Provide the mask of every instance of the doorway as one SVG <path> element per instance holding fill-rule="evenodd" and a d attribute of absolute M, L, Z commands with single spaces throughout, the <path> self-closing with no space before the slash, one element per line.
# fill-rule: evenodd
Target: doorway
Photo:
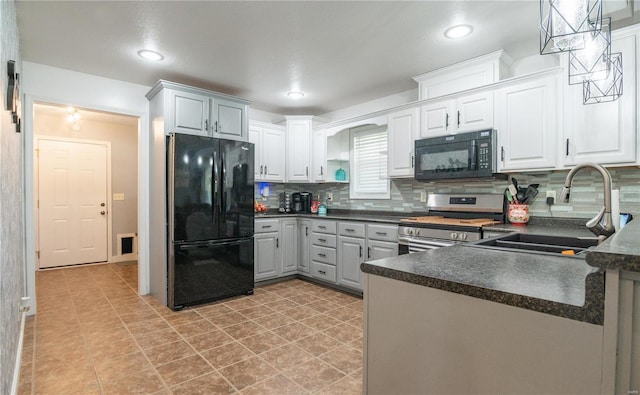
<path fill-rule="evenodd" d="M 54 138 L 38 137 L 37 142 L 37 173 L 36 178 L 38 230 L 37 239 L 39 268 L 47 268 L 107 261 L 108 231 L 109 226 L 107 202 L 108 178 L 108 157 L 111 149 L 107 142 L 85 142 Z"/>
<path fill-rule="evenodd" d="M 34 212 L 36 263 L 38 269 L 100 262 L 113 263 L 137 260 L 138 204 L 138 139 L 139 117 L 37 102 L 33 106 L 33 129 L 35 154 L 34 179 L 35 208 Z M 123 239 L 129 248 L 122 249 Z"/>

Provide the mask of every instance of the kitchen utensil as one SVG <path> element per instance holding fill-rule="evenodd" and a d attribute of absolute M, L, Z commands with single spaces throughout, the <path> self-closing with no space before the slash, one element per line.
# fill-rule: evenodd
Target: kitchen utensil
<path fill-rule="evenodd" d="M 510 184 L 508 187 L 509 191 L 511 194 L 513 198 L 515 203 L 518 204 L 519 202 L 517 198 L 517 196 L 518 192 L 514 184 Z"/>
<path fill-rule="evenodd" d="M 517 191 L 518 187 L 518 182 L 516 178 L 512 177 L 511 182 L 514 186 L 516 189 Z M 514 195 L 515 197 L 515 194 Z"/>
<path fill-rule="evenodd" d="M 521 203 L 526 204 L 530 204 L 534 197 L 537 195 L 538 191 L 532 184 L 527 187 L 524 198 L 522 199 Z"/>
<path fill-rule="evenodd" d="M 518 201 L 522 203 L 525 198 L 526 190 L 525 188 L 517 188 L 517 192 L 516 197 Z"/>
<path fill-rule="evenodd" d="M 514 199 L 509 189 L 508 188 L 505 190 L 505 194 L 508 201 L 509 202 L 511 203 L 514 202 Z"/>

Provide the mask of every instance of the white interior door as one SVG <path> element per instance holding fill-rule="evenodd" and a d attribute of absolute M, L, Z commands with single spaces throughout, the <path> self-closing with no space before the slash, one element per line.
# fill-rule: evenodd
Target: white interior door
<path fill-rule="evenodd" d="M 44 268 L 107 261 L 107 145 L 99 143 L 88 143 L 39 139 L 38 185 L 39 223 L 39 248 L 40 254 L 39 267 Z"/>

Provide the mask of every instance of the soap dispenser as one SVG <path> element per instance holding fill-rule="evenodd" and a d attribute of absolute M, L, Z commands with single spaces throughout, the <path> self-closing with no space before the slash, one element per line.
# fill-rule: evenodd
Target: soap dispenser
<path fill-rule="evenodd" d="M 326 216 L 327 212 L 327 207 L 324 201 L 319 197 L 319 199 L 321 203 L 318 209 L 318 215 L 321 216 Z"/>

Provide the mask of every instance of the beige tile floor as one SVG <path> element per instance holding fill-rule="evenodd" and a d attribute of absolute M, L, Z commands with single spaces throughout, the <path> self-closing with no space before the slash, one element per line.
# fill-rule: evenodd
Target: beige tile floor
<path fill-rule="evenodd" d="M 27 322 L 19 390 L 21 394 L 124 394 L 132 393 L 173 394 L 361 394 L 362 388 L 362 299 L 298 279 L 256 288 L 256 294 L 173 312 L 149 296 L 137 296 L 137 265 L 108 264 L 37 272 L 37 295 L 38 313 Z"/>

